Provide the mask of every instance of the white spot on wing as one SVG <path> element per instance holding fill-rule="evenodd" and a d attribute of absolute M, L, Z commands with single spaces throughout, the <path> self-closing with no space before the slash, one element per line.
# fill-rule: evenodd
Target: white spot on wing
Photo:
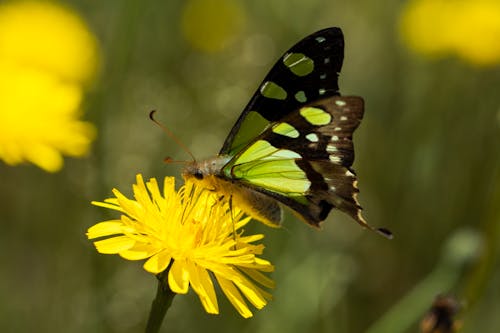
<path fill-rule="evenodd" d="M 334 145 L 330 145 L 330 144 L 326 146 L 326 151 L 330 153 L 337 152 L 338 150 Z"/>
<path fill-rule="evenodd" d="M 318 142 L 319 140 L 318 136 L 316 136 L 318 135 L 314 133 L 310 133 L 306 135 L 306 139 L 307 139 L 311 142 Z"/>
<path fill-rule="evenodd" d="M 339 139 L 339 137 L 337 136 L 332 136 L 331 141 L 338 141 Z"/>
<path fill-rule="evenodd" d="M 330 161 L 337 163 L 341 162 L 341 158 L 339 156 L 331 155 L 329 157 Z"/>
<path fill-rule="evenodd" d="M 343 129 L 340 127 L 335 127 L 334 130 L 336 131 L 340 131 Z"/>
<path fill-rule="evenodd" d="M 346 104 L 346 102 L 342 100 L 336 100 L 335 103 L 337 106 L 345 106 Z"/>
<path fill-rule="evenodd" d="M 345 116 L 341 116 L 340 119 L 342 121 L 346 121 L 348 118 Z"/>

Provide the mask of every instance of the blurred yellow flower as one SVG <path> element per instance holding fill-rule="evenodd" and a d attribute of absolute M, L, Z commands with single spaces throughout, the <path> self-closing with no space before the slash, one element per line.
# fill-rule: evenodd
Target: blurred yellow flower
<path fill-rule="evenodd" d="M 265 246 L 250 244 L 263 238 L 261 234 L 243 237 L 241 228 L 249 222 L 249 218 L 242 219 L 242 213 L 238 210 L 229 211 L 228 202 L 219 200 L 212 192 L 194 186 L 190 181 L 176 192 L 174 177 L 165 177 L 163 194 L 160 190 L 156 180 L 152 179 L 145 184 L 141 175 L 137 175 L 137 184 L 133 185 L 134 199 L 128 199 L 116 189 L 113 190 L 115 197 L 101 202 L 93 202 L 93 204 L 118 211 L 124 214 L 118 219 L 99 223 L 88 229 L 88 239 L 105 238 L 94 242 L 98 252 L 108 254 L 118 254 L 127 260 L 138 260 L 147 259 L 143 266 L 146 271 L 156 274 L 168 269 L 168 285 L 174 293 L 183 294 L 187 293 L 190 285 L 197 294 L 206 311 L 213 314 L 219 314 L 217 299 L 211 274 L 217 281 L 224 294 L 243 317 L 247 318 L 252 316 L 243 296 L 258 309 L 265 306 L 271 295 L 259 287 L 256 283 L 271 289 L 275 283 L 261 272 L 272 272 L 274 268 L 269 262 L 258 257 L 263 251 Z"/>
<path fill-rule="evenodd" d="M 201 51 L 210 53 L 214 52 L 218 52 L 225 48 L 240 31 L 244 24 L 245 17 L 243 9 L 240 6 L 238 1 L 230 0 L 190 0 L 185 2 L 185 5 L 182 17 L 182 30 L 187 41 L 195 48 Z"/>
<path fill-rule="evenodd" d="M 66 154 L 72 156 L 80 156 L 88 150 L 89 145 L 95 134 L 95 128 L 89 123 L 77 120 L 78 110 L 82 96 L 82 90 L 74 84 L 64 83 L 46 72 L 6 66 L 0 63 L 0 159 L 11 165 L 15 165 L 27 160 L 50 172 L 58 171 L 62 166 L 63 162 L 61 154 Z"/>
<path fill-rule="evenodd" d="M 20 2 L 9 2 L 0 6 L 0 59 L 5 62 L 10 62 L 21 66 L 44 70 L 64 80 L 85 83 L 95 75 L 98 61 L 96 40 L 84 23 L 76 14 L 62 6 L 50 2 L 22 1 Z"/>
<path fill-rule="evenodd" d="M 455 54 L 472 64 L 486 66 L 500 63 L 500 1 L 496 0 L 413 0 L 408 2 L 401 13 L 400 24 L 402 38 L 407 45 L 416 52 L 431 57 L 437 57 L 451 54 Z"/>
<path fill-rule="evenodd" d="M 14 165 L 29 161 L 49 172 L 59 171 L 63 165 L 63 154 L 76 157 L 86 154 L 95 135 L 95 128 L 89 123 L 78 120 L 84 85 L 95 76 L 98 60 L 96 40 L 79 17 L 68 9 L 51 2 L 20 1 L 11 1 L 0 5 L 0 159 L 10 165 Z"/>

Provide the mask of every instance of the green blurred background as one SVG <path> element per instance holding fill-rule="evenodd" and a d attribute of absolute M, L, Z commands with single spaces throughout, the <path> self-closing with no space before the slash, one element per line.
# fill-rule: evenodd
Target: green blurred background
<path fill-rule="evenodd" d="M 407 2 L 290 0 L 264 1 L 119 1 L 75 0 L 64 2 L 84 19 L 99 41 L 102 71 L 84 99 L 85 119 L 97 125 L 98 136 L 87 159 L 66 159 L 63 171 L 51 174 L 30 165 L 12 167 L 0 163 L 1 194 L 0 224 L 0 332 L 141 332 L 156 290 L 156 279 L 142 269 L 140 262 L 127 262 L 117 256 L 99 255 L 84 234 L 89 226 L 115 216 L 89 203 L 109 197 L 114 186 L 129 195 L 137 172 L 149 177 L 179 176 L 180 167 L 161 163 L 166 155 L 178 160 L 190 158 L 147 117 L 150 110 L 157 109 L 157 118 L 171 128 L 199 159 L 216 153 L 239 114 L 271 66 L 285 50 L 307 34 L 329 26 L 341 27 L 345 35 L 345 60 L 339 83 L 342 95 L 361 95 L 366 101 L 365 118 L 355 135 L 356 159 L 354 166 L 359 178 L 360 198 L 366 218 L 372 225 L 388 227 L 396 237 L 390 241 L 362 229 L 338 211 L 331 214 L 319 232 L 288 216 L 283 229 L 272 230 L 254 222 L 248 229 L 266 234 L 264 257 L 276 264 L 274 300 L 250 319 L 242 319 L 222 296 L 220 316 L 206 315 L 195 294 L 176 297 L 166 319 L 164 332 L 418 332 L 418 322 L 437 294 L 452 293 L 462 304 L 463 332 L 497 332 L 500 325 L 500 272 L 498 261 L 500 234 L 500 68 L 498 64 L 480 65 L 451 54 L 432 58 L 408 48 L 401 37 L 399 21 Z"/>

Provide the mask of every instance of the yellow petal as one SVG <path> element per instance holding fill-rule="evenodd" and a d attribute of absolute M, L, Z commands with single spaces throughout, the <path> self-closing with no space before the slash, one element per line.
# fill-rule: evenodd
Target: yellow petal
<path fill-rule="evenodd" d="M 63 159 L 61 155 L 58 150 L 54 147 L 49 146 L 44 144 L 37 144 L 39 145 L 32 144 L 29 150 L 26 151 L 26 158 L 33 163 L 46 171 L 51 172 L 57 172 L 62 168 L 63 164 Z"/>
<path fill-rule="evenodd" d="M 94 246 L 95 245 L 98 252 L 105 254 L 116 254 L 129 249 L 134 246 L 135 240 L 125 236 L 118 236 L 107 239 L 94 242 Z"/>
<path fill-rule="evenodd" d="M 123 233 L 123 229 L 124 225 L 118 220 L 113 220 L 111 221 L 101 222 L 89 228 L 87 232 L 87 238 L 91 239 Z"/>
<path fill-rule="evenodd" d="M 240 237 L 238 240 L 239 242 L 250 243 L 260 240 L 264 238 L 264 235 L 262 234 L 255 234 L 250 236 Z"/>
<path fill-rule="evenodd" d="M 212 270 L 216 276 L 219 275 L 233 282 L 241 291 L 244 295 L 256 308 L 260 309 L 268 303 L 263 295 L 263 294 L 261 289 L 257 287 L 240 272 L 236 270 L 225 265 L 219 265 L 213 268 Z"/>
<path fill-rule="evenodd" d="M 97 206 L 110 209 L 116 210 L 121 212 L 125 212 L 124 211 L 118 204 L 119 203 L 112 203 L 110 199 L 106 199 L 105 202 L 92 201 L 91 204 Z"/>
<path fill-rule="evenodd" d="M 232 282 L 219 276 L 216 276 L 218 282 L 222 290 L 230 302 L 235 307 L 242 317 L 249 318 L 253 316 L 252 312 L 249 310 L 248 306 L 241 295 L 241 294 Z"/>
<path fill-rule="evenodd" d="M 150 257 L 158 252 L 158 249 L 148 244 L 140 244 L 136 243 L 136 245 L 130 249 L 129 250 L 120 252 L 120 256 L 125 259 L 130 260 L 140 260 L 145 259 Z"/>
<path fill-rule="evenodd" d="M 264 297 L 260 288 L 258 288 L 247 279 L 240 279 L 234 282 L 236 285 L 250 302 L 258 309 L 263 308 L 267 303 L 266 298 Z"/>
<path fill-rule="evenodd" d="M 212 281 L 208 273 L 205 269 L 194 264 L 188 261 L 186 267 L 189 273 L 190 278 L 190 282 L 193 288 L 198 295 L 201 302 L 205 309 L 206 313 L 218 314 L 219 312 L 217 300 L 215 292 Z"/>
<path fill-rule="evenodd" d="M 169 271 L 168 277 L 168 281 L 170 288 L 173 292 L 181 294 L 185 294 L 188 292 L 189 284 L 189 272 L 185 269 L 186 261 L 184 260 L 174 260 L 174 261 Z"/>
<path fill-rule="evenodd" d="M 238 268 L 242 271 L 252 279 L 257 282 L 263 286 L 267 288 L 275 288 L 275 283 L 272 279 L 258 271 L 254 269 L 249 269 L 242 267 Z"/>
<path fill-rule="evenodd" d="M 167 252 L 169 251 L 163 251 L 154 255 L 144 263 L 143 268 L 147 271 L 154 274 L 157 274 L 164 271 L 168 266 L 171 260 L 171 255 Z"/>

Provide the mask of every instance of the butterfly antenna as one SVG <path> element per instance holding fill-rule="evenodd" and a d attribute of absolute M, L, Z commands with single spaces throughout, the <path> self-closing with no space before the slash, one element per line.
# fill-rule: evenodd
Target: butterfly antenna
<path fill-rule="evenodd" d="M 149 114 L 149 118 L 157 125 L 176 143 L 187 153 L 189 154 L 193 161 L 196 161 L 195 157 L 187 147 L 187 146 L 182 143 L 174 134 L 172 131 L 171 131 L 164 125 L 155 119 L 154 116 L 156 112 L 156 110 L 152 110 Z M 167 157 L 165 160 L 166 163 L 171 163 L 173 162 L 171 158 Z"/>
<path fill-rule="evenodd" d="M 393 239 L 394 236 L 393 235 L 391 231 L 385 228 L 375 228 L 373 230 L 382 236 L 388 239 Z"/>

